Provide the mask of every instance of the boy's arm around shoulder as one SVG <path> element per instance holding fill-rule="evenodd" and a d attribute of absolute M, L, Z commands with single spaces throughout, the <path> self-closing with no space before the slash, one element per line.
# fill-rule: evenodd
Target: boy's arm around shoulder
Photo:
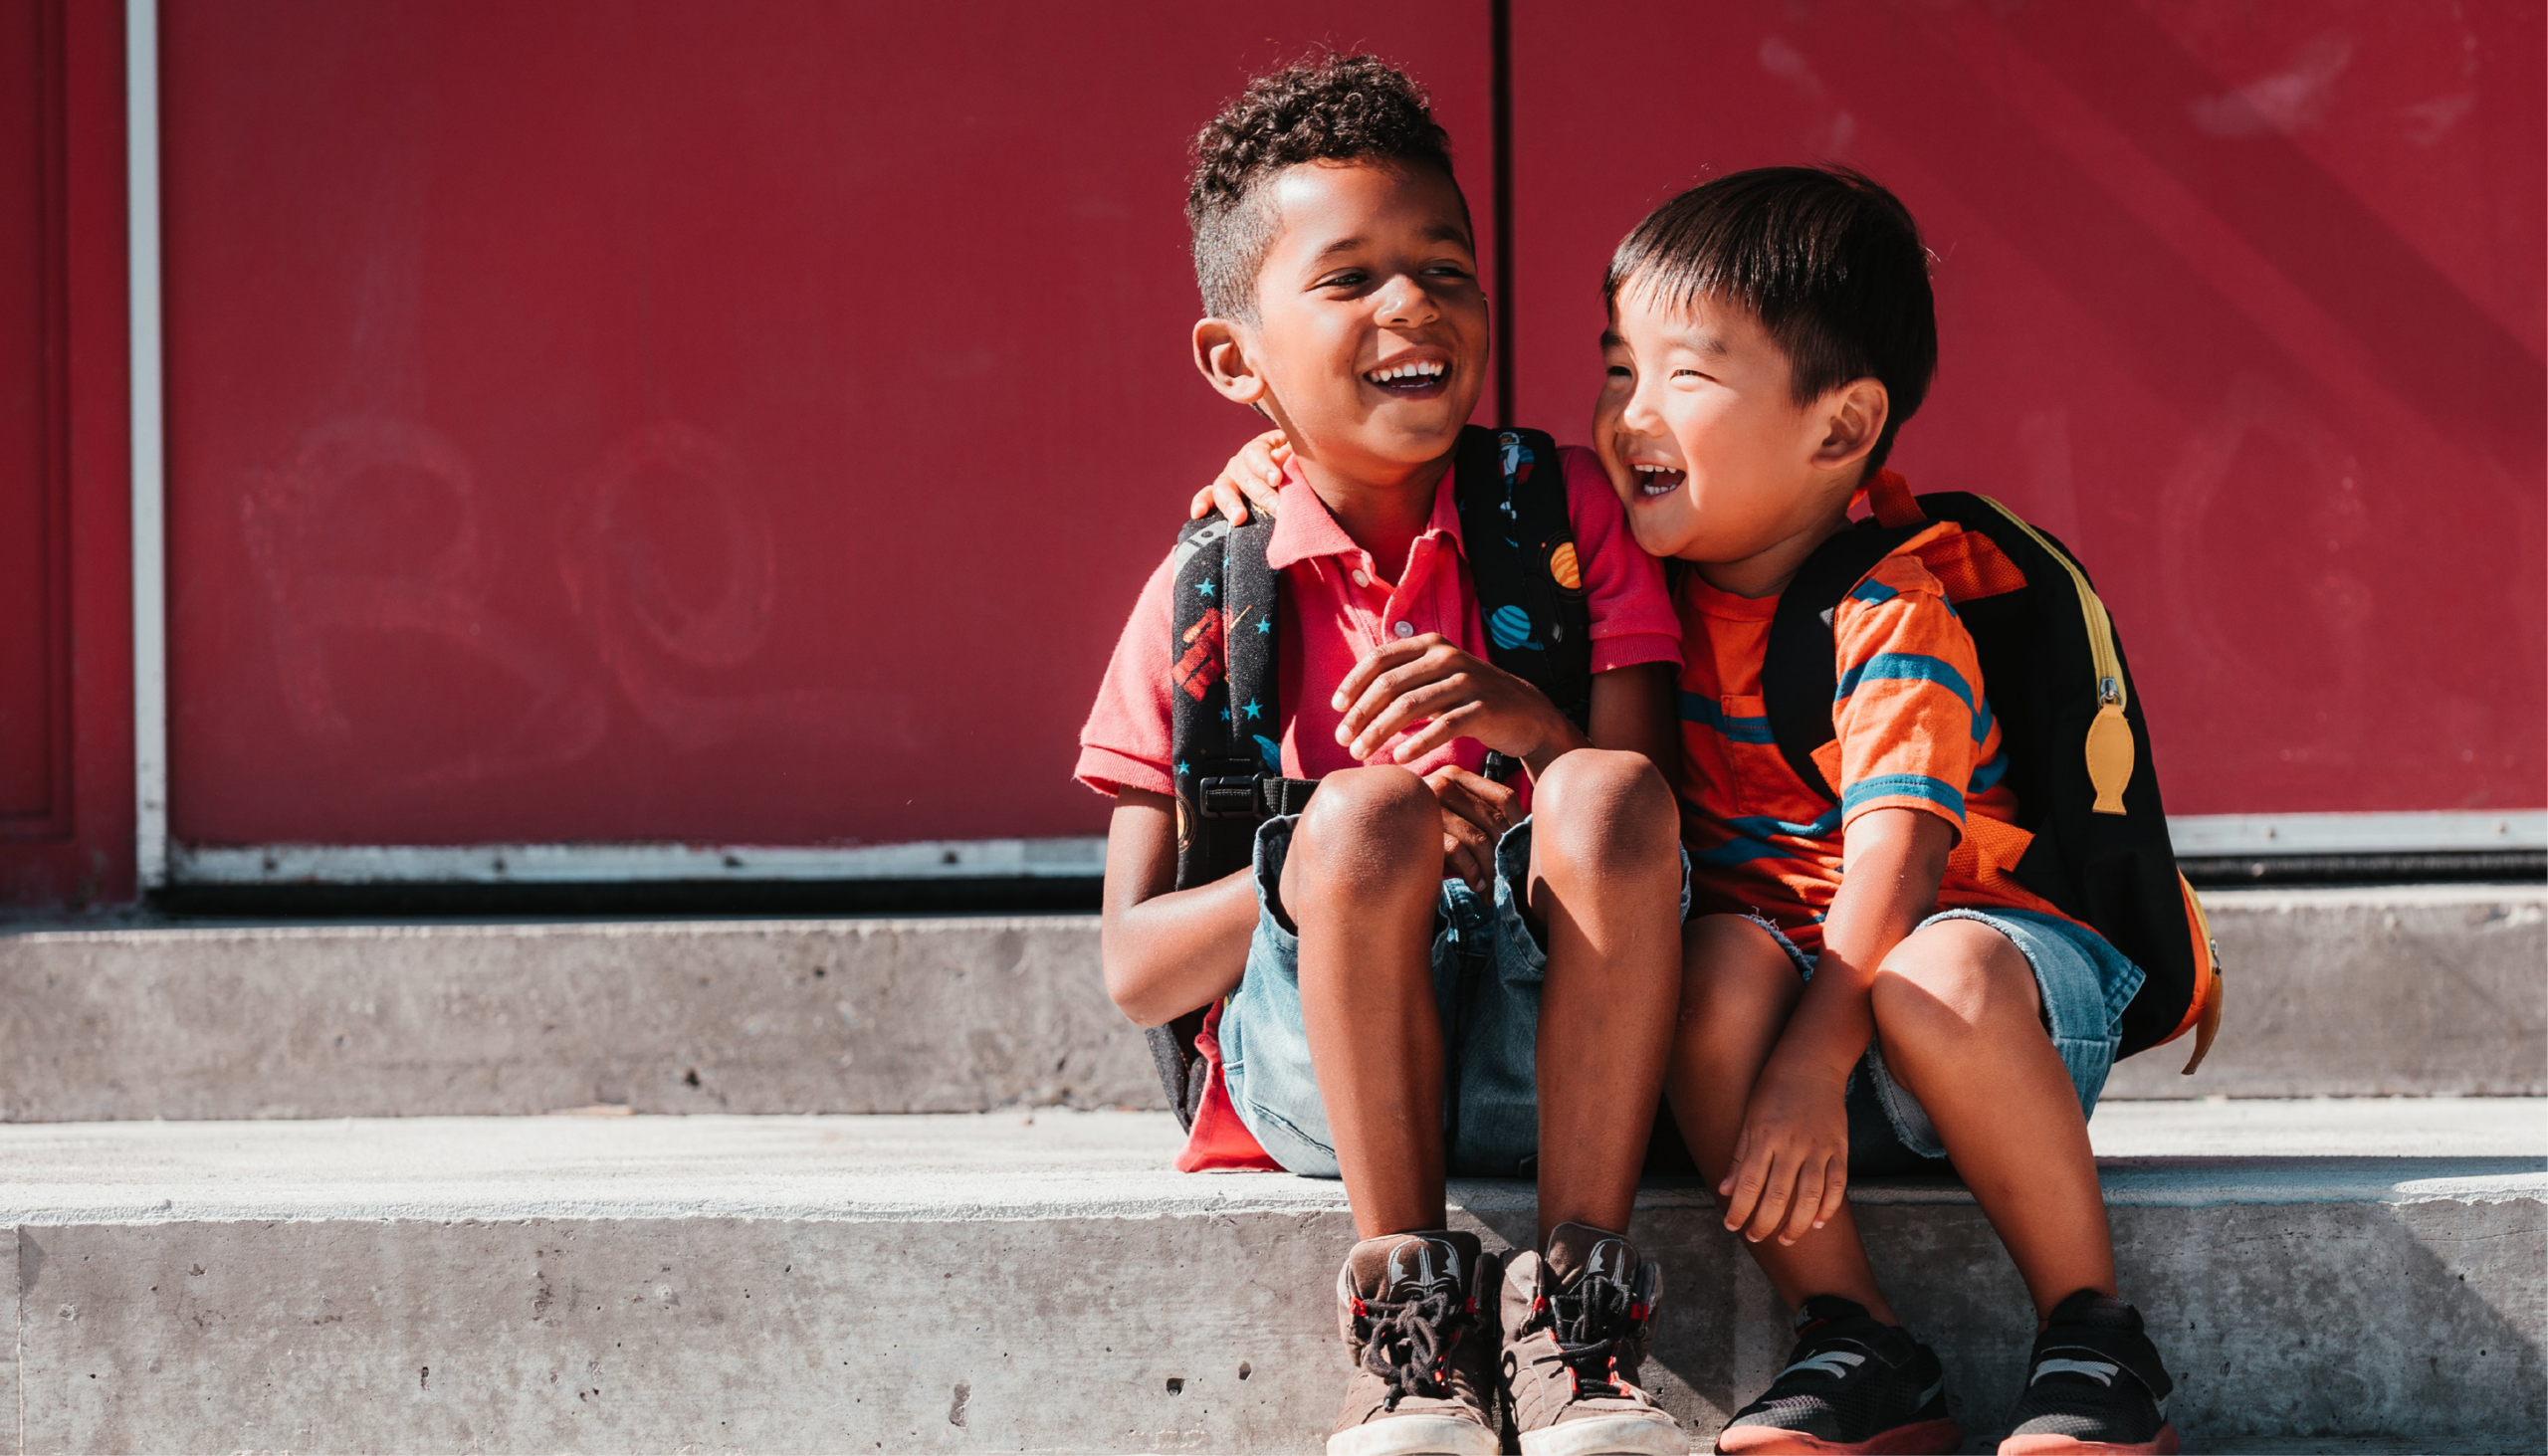
<path fill-rule="evenodd" d="M 1579 560 L 1592 617 L 1592 685 L 1588 735 L 1594 746 L 1640 752 L 1671 780 L 1680 750 L 1676 689 L 1682 654 L 1680 628 L 1660 563 L 1638 546 L 1628 530 L 1621 505 L 1592 450 L 1568 446 L 1559 452 Z"/>
<path fill-rule="evenodd" d="M 1127 787 L 1120 792 L 1110 824 L 1101 927 L 1101 954 L 1108 995 L 1130 1020 L 1144 1027 L 1162 1025 L 1230 991 L 1240 980 L 1258 912 L 1250 871 L 1242 871 L 1185 891 L 1173 890 L 1176 859 L 1175 805 L 1167 795 Z"/>

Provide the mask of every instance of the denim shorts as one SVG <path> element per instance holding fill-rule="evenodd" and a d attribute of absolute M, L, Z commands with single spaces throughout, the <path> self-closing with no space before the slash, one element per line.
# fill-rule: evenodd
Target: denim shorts
<path fill-rule="evenodd" d="M 1432 983 L 1444 1049 L 1443 1135 L 1447 1171 L 1464 1176 L 1529 1176 L 1535 1169 L 1538 1128 L 1535 1046 L 1546 953 L 1523 915 L 1530 861 L 1531 823 L 1527 818 L 1504 834 L 1496 847 L 1492 896 L 1482 897 L 1456 878 L 1442 881 L 1431 948 Z M 1217 1032 L 1227 1090 L 1240 1119 L 1267 1153 L 1291 1173 L 1334 1178 L 1340 1171 L 1306 1036 L 1298 973 L 1298 936 L 1278 898 L 1281 874 L 1298 816 L 1271 818 L 1259 830 L 1253 857 L 1259 913 L 1242 979 L 1223 1009 Z M 1687 854 L 1682 855 L 1681 916 L 1686 920 L 1690 896 Z"/>
<path fill-rule="evenodd" d="M 2005 935 L 2029 961 L 2039 992 L 2043 1023 L 2071 1079 L 2084 1117 L 2092 1115 L 2119 1048 L 2121 1015 L 2145 981 L 2145 972 L 2095 932 L 2054 915 L 2009 909 L 1951 909 L 1930 916 L 1919 929 L 1950 920 L 1973 920 Z M 1947 1154 L 1924 1108 L 1887 1073 L 1879 1047 L 1872 1044 L 1850 1079 L 1846 1093 L 1851 1176 L 1936 1171 Z M 1814 961 L 1770 921 L 1748 916 L 1771 933 L 1805 978 L 1810 978 Z"/>

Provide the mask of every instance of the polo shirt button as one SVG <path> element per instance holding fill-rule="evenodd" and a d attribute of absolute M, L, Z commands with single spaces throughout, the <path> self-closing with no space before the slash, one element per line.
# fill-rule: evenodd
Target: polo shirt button
<path fill-rule="evenodd" d="M 1359 587 L 1369 587 L 1371 578 L 1365 570 L 1358 568 L 1351 572 L 1351 580 Z"/>
<path fill-rule="evenodd" d="M 1414 635 L 1415 630 L 1410 621 L 1398 621 L 1394 627 L 1394 633 L 1400 640 Z"/>

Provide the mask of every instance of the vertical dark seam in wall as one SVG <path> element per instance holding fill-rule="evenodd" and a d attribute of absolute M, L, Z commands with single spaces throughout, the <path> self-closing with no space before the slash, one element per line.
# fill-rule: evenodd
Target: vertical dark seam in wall
<path fill-rule="evenodd" d="M 1499 426 L 1511 426 L 1515 420 L 1515 267 L 1514 263 L 1510 0 L 1490 0 L 1492 178 L 1492 223 L 1495 249 L 1492 345 Z"/>

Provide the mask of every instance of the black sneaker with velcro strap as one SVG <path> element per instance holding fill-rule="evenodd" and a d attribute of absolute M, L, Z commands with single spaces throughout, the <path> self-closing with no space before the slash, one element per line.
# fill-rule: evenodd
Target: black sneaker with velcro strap
<path fill-rule="evenodd" d="M 1716 1450 L 1725 1453 L 1902 1453 L 1907 1456 L 1958 1451 L 1963 1430 L 1949 1413 L 1938 1356 L 1903 1329 L 1874 1320 L 1860 1304 L 1834 1295 L 1808 1297 L 1797 1315 L 1799 1339 L 1786 1366 L 1765 1393 L 1741 1410 L 1719 1435 Z"/>
<path fill-rule="evenodd" d="M 2087 1453 L 2176 1453 L 2179 1436 L 2166 1414 L 2172 1383 L 2134 1306 L 2092 1290 L 2081 1290 L 2061 1301 L 2034 1343 L 2027 1366 L 2027 1384 L 2011 1416 L 2011 1431 L 1998 1448 L 2002 1456 L 2083 1456 Z"/>

